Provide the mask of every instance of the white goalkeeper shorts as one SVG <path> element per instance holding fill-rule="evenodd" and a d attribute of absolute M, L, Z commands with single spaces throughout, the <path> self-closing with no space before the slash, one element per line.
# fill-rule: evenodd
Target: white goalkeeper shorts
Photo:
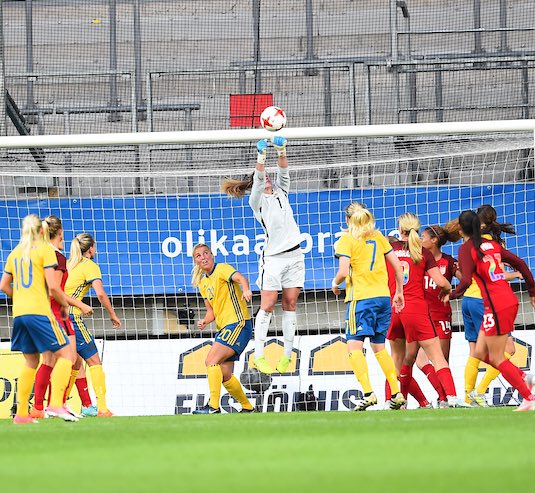
<path fill-rule="evenodd" d="M 261 256 L 259 263 L 259 275 L 256 282 L 257 286 L 262 290 L 279 291 L 284 288 L 304 288 L 305 271 L 304 256 L 300 248 L 293 251 L 271 256 Z"/>

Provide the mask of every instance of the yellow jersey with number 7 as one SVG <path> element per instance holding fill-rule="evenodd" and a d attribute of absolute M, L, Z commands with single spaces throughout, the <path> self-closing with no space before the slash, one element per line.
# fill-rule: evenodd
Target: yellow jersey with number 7
<path fill-rule="evenodd" d="M 381 297 L 390 297 L 388 282 L 388 274 L 386 266 L 385 255 L 393 250 L 388 241 L 377 229 L 369 236 L 357 240 L 347 232 L 342 235 L 336 244 L 335 257 L 348 257 L 350 261 L 349 275 L 345 278 L 346 290 L 345 302 Z"/>

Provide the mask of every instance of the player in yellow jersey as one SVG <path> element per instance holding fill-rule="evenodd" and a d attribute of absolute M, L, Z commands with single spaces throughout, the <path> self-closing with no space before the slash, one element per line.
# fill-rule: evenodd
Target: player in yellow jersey
<path fill-rule="evenodd" d="M 67 336 L 52 313 L 49 297 L 49 292 L 59 304 L 62 318 L 68 317 L 68 304 L 54 271 L 57 264 L 55 250 L 43 241 L 42 223 L 38 216 L 32 214 L 25 217 L 22 223 L 22 234 L 19 244 L 8 256 L 0 283 L 0 289 L 13 300 L 13 328 L 11 350 L 23 352 L 25 363 L 18 379 L 17 410 L 14 419 L 14 424 L 22 424 L 38 422 L 29 415 L 29 401 L 41 353 L 46 354 L 55 353 L 56 358 L 54 368 L 51 375 L 52 393 L 47 413 L 51 416 L 57 416 L 69 421 L 78 421 L 63 409 L 63 395 L 67 386 L 72 366 L 70 359 Z"/>
<path fill-rule="evenodd" d="M 219 329 L 214 342 L 206 358 L 206 363 L 210 396 L 209 402 L 203 407 L 194 411 L 193 414 L 211 414 L 220 413 L 220 400 L 221 386 L 222 384 L 232 397 L 242 405 L 242 412 L 253 412 L 254 408 L 248 399 L 238 379 L 233 375 L 234 361 L 236 362 L 252 337 L 252 323 L 247 304 L 251 300 L 252 296 L 248 280 L 229 264 L 215 262 L 214 256 L 208 246 L 204 244 L 197 244 L 193 250 L 194 267 L 193 274 L 193 285 L 199 289 L 205 303 L 206 315 L 198 322 L 198 326 L 201 330 L 214 321 Z"/>
<path fill-rule="evenodd" d="M 338 296 L 340 292 L 340 284 L 345 280 L 347 310 L 346 317 L 346 331 L 347 347 L 352 368 L 363 389 L 364 395 L 354 410 L 361 411 L 378 403 L 369 379 L 367 363 L 363 351 L 364 340 L 369 337 L 371 347 L 392 389 L 392 397 L 389 402 L 391 409 L 398 409 L 406 402 L 400 391 L 397 375 L 393 360 L 385 348 L 385 338 L 391 321 L 391 305 L 386 260 L 393 266 L 396 278 L 396 291 L 392 301 L 396 310 L 401 310 L 404 304 L 403 289 L 403 273 L 402 268 L 388 241 L 375 227 L 375 217 L 361 203 L 351 203 L 346 210 L 346 220 L 348 228 L 336 244 L 335 256 L 339 258 L 339 269 L 332 282 L 333 293 Z"/>
<path fill-rule="evenodd" d="M 97 296 L 98 300 L 108 313 L 114 328 L 117 329 L 121 327 L 121 321 L 117 316 L 102 283 L 102 276 L 100 268 L 93 260 L 96 254 L 96 242 L 89 233 L 81 233 L 74 238 L 72 242 L 67 267 L 69 274 L 65 287 L 66 294 L 74 299 L 82 300 L 92 286 Z M 85 360 L 89 367 L 93 386 L 97 399 L 97 416 L 102 417 L 108 417 L 113 415 L 106 405 L 106 389 L 105 376 L 99 354 L 93 338 L 83 320 L 81 309 L 73 306 L 70 310 L 70 316 L 75 331 L 78 354 Z M 82 409 L 82 415 L 94 415 L 94 409 Z"/>

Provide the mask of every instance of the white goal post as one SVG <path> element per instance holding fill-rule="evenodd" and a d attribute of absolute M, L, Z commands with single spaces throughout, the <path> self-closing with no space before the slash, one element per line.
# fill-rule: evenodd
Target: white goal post
<path fill-rule="evenodd" d="M 257 264 L 263 243 L 262 231 L 245 200 L 230 199 L 219 191 L 224 177 L 244 177 L 253 171 L 256 160 L 255 141 L 275 135 L 263 129 L 178 132 L 0 137 L 0 264 L 18 241 L 21 218 L 31 212 L 43 217 L 53 213 L 63 219 L 67 252 L 74 235 L 86 231 L 96 236 L 98 261 L 103 273 L 103 282 L 125 327 L 117 333 L 94 298 L 95 316 L 86 322 L 99 341 L 108 378 L 110 408 L 119 415 L 186 413 L 206 400 L 207 386 L 203 362 L 216 327 L 201 334 L 194 323 L 203 313 L 203 304 L 191 284 L 191 249 L 198 241 L 210 244 L 218 262 L 229 262 L 248 277 L 254 290 L 251 312 L 258 308 Z M 286 128 L 276 133 L 289 138 L 288 155 L 292 182 L 290 200 L 303 236 L 306 265 L 306 284 L 298 306 L 298 335 L 295 342 L 296 362 L 287 375 L 274 377 L 271 389 L 261 399 L 265 409 L 293 409 L 299 393 L 312 386 L 324 409 L 349 409 L 361 391 L 345 357 L 344 326 L 345 306 L 332 295 L 330 288 L 336 265 L 332 248 L 344 224 L 343 208 L 353 201 L 363 202 L 375 213 L 378 228 L 386 234 L 396 231 L 396 217 L 409 210 L 419 215 L 423 227 L 447 222 L 464 210 L 491 203 L 497 210 L 501 221 L 514 224 L 518 235 L 506 237 L 507 246 L 535 268 L 535 255 L 531 247 L 535 233 L 535 191 L 534 162 L 535 120 L 456 122 L 391 125 Z M 522 304 L 517 318 L 518 362 L 523 367 L 530 365 L 535 319 L 522 282 L 513 283 Z M 467 347 L 462 332 L 455 332 L 452 347 L 452 368 L 457 387 L 461 390 Z M 280 307 L 275 310 L 266 355 L 275 361 L 282 348 Z M 11 320 L 8 300 L 0 296 L 0 350 L 9 347 Z M 503 403 L 511 397 L 498 380 L 489 389 L 488 400 Z M 370 358 L 370 375 L 380 397 L 383 393 L 380 368 Z M 247 367 L 252 354 L 252 343 L 236 365 L 236 373 Z M 275 168 L 276 153 L 268 148 L 267 171 Z M 456 330 L 462 330 L 462 320 L 456 303 L 453 321 Z M 431 399 L 436 395 L 416 371 L 415 376 Z M 456 255 L 459 245 L 447 244 L 443 251 Z M 235 409 L 227 395 L 223 409 Z"/>

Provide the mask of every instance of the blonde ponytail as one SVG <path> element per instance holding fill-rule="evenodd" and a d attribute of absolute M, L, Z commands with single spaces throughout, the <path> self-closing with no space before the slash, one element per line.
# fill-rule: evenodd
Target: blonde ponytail
<path fill-rule="evenodd" d="M 401 215 L 398 220 L 400 232 L 408 236 L 408 245 L 411 258 L 415 264 L 419 264 L 422 260 L 423 256 L 422 251 L 422 241 L 418 232 L 420 228 L 420 222 L 418 218 L 415 214 L 407 212 Z"/>
<path fill-rule="evenodd" d="M 253 179 L 254 175 L 252 175 L 247 178 L 242 180 L 226 178 L 221 185 L 221 191 L 226 194 L 232 197 L 236 198 L 240 198 L 244 197 L 246 191 L 251 189 L 253 184 Z"/>
<path fill-rule="evenodd" d="M 70 253 L 69 258 L 67 264 L 67 270 L 71 270 L 79 264 L 82 260 L 84 254 L 93 246 L 95 242 L 93 238 L 90 234 L 86 233 L 81 233 L 74 238 L 71 244 Z"/>
<path fill-rule="evenodd" d="M 58 217 L 54 215 L 50 215 L 45 218 L 42 222 L 43 234 L 43 239 L 46 243 L 51 245 L 51 240 L 55 238 L 59 233 L 62 229 L 62 222 Z"/>
<path fill-rule="evenodd" d="M 346 209 L 346 216 L 348 227 L 347 232 L 354 238 L 358 240 L 370 236 L 375 229 L 375 219 L 373 215 L 362 203 L 354 202 L 349 205 Z"/>
<path fill-rule="evenodd" d="M 18 245 L 22 250 L 22 259 L 23 259 L 29 262 L 31 249 L 34 243 L 42 241 L 41 235 L 42 229 L 42 224 L 40 218 L 34 214 L 30 214 L 23 219 L 22 224 L 21 238 Z"/>

